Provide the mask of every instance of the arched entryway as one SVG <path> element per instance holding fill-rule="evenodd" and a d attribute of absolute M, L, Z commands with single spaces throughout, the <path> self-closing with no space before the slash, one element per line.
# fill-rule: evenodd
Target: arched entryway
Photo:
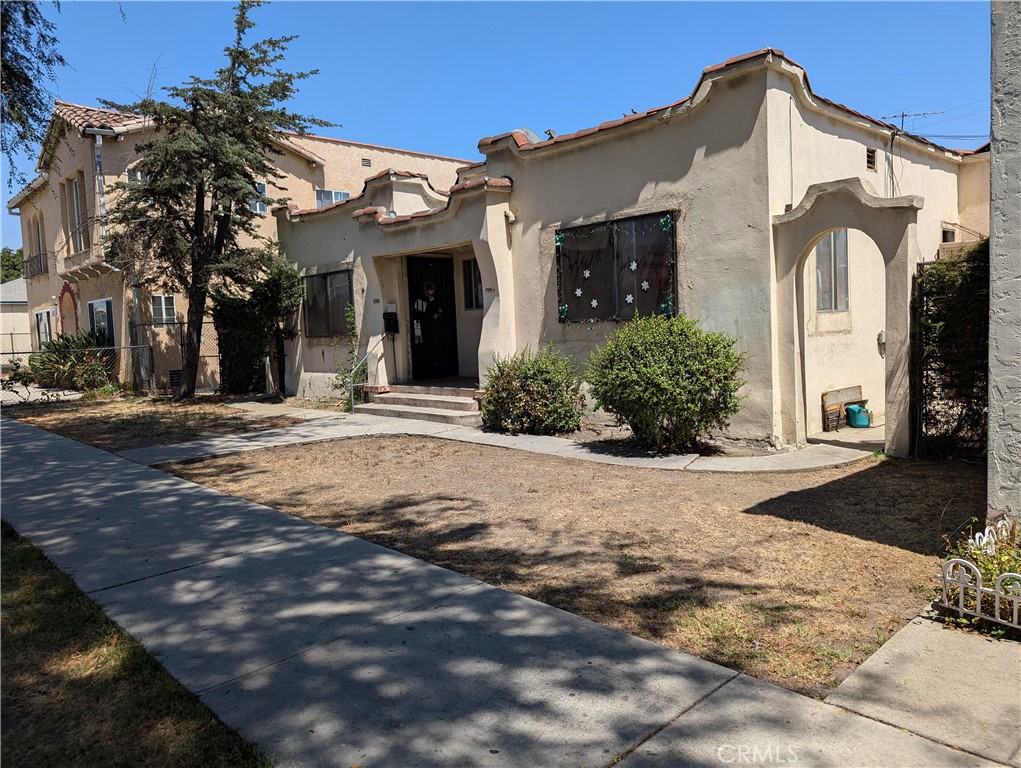
<path fill-rule="evenodd" d="M 785 443 L 805 443 L 809 430 L 806 399 L 815 393 L 806 394 L 806 305 L 805 267 L 820 241 L 834 232 L 845 230 L 863 233 L 877 248 L 883 260 L 885 285 L 873 287 L 882 297 L 883 327 L 885 384 L 885 451 L 891 455 L 906 455 L 909 449 L 909 352 L 911 275 L 918 255 L 916 239 L 917 213 L 924 203 L 921 197 L 882 198 L 856 178 L 812 185 L 796 209 L 773 218 L 776 283 L 778 391 L 779 395 L 778 432 Z"/>
<path fill-rule="evenodd" d="M 805 251 L 797 270 L 799 340 L 802 353 L 802 385 L 805 410 L 804 419 L 808 437 L 824 432 L 822 394 L 859 389 L 878 425 L 885 424 L 885 285 L 886 280 L 884 259 L 877 246 L 866 233 L 856 229 L 837 228 L 823 233 Z M 882 430 L 878 428 L 859 434 L 866 439 L 882 438 Z"/>
<path fill-rule="evenodd" d="M 60 322 L 60 332 L 66 334 L 77 334 L 79 330 L 78 307 L 78 301 L 73 288 L 68 282 L 64 282 L 62 286 L 58 301 L 58 307 Z"/>

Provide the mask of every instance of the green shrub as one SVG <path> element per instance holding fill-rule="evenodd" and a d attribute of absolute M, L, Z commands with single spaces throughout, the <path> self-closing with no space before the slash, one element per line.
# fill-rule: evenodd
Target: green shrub
<path fill-rule="evenodd" d="M 485 396 L 482 401 L 481 412 L 484 427 L 503 432 L 543 435 L 551 435 L 578 430 L 585 401 L 580 392 L 581 380 L 573 363 L 549 345 L 535 353 L 528 349 L 508 357 L 495 356 L 493 365 L 487 370 Z"/>
<path fill-rule="evenodd" d="M 604 346 L 592 353 L 586 375 L 597 405 L 616 416 L 619 423 L 630 426 L 638 446 L 651 449 L 689 448 L 702 435 L 714 428 L 725 429 L 730 417 L 738 412 L 740 400 L 737 391 L 745 383 L 739 376 L 745 358 L 733 348 L 736 340 L 724 334 L 700 330 L 696 321 L 684 316 L 671 317 L 653 316 L 636 318 L 620 327 Z"/>
<path fill-rule="evenodd" d="M 29 357 L 30 367 L 39 386 L 83 390 L 96 389 L 116 380 L 118 357 L 117 350 L 106 345 L 106 336 L 104 332 L 83 331 L 76 335 L 59 334 L 50 341 L 42 343 L 42 350 Z"/>

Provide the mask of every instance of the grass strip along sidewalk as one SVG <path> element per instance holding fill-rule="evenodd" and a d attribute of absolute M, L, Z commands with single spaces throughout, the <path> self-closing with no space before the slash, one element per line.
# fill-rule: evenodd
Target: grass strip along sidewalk
<path fill-rule="evenodd" d="M 199 699 L 176 682 L 142 646 L 105 617 L 102 610 L 9 525 L 2 522 L 2 689 L 0 718 L 3 735 L 0 759 L 4 765 L 106 766 L 117 765 L 208 766 L 249 766 L 267 768 L 273 764 L 223 723 Z"/>

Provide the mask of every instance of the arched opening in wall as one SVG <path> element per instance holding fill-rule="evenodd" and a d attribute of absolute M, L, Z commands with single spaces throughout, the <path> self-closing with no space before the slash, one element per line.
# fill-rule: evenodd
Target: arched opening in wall
<path fill-rule="evenodd" d="M 864 231 L 852 228 L 834 228 L 821 233 L 812 240 L 801 256 L 797 272 L 797 312 L 803 410 L 799 415 L 810 442 L 873 444 L 881 450 L 885 440 L 886 392 L 886 264 L 879 247 Z M 857 405 L 863 409 L 849 424 L 848 405 Z M 862 416 L 870 416 L 871 427 L 861 428 Z"/>
<path fill-rule="evenodd" d="M 79 323 L 77 311 L 77 301 L 73 289 L 69 284 L 65 283 L 61 291 L 58 301 L 58 307 L 60 323 L 60 333 L 73 335 L 78 333 L 79 329 Z"/>

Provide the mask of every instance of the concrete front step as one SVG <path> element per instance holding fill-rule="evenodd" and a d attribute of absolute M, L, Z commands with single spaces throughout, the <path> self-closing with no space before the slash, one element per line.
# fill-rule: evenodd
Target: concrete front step
<path fill-rule="evenodd" d="M 372 403 L 392 405 L 402 405 L 464 412 L 469 411 L 478 412 L 480 403 L 471 396 L 450 396 L 434 394 L 421 394 L 390 391 L 390 393 L 369 394 L 369 398 Z"/>
<path fill-rule="evenodd" d="M 389 394 L 418 394 L 448 397 L 465 397 L 472 398 L 476 390 L 470 387 L 438 386 L 416 385 L 402 385 L 389 385 Z"/>
<path fill-rule="evenodd" d="M 478 412 L 458 411 L 441 408 L 422 407 L 409 405 L 393 405 L 382 403 L 367 403 L 354 406 L 354 413 L 384 416 L 395 418 L 403 418 L 445 423 L 461 426 L 479 426 L 482 418 Z"/>

